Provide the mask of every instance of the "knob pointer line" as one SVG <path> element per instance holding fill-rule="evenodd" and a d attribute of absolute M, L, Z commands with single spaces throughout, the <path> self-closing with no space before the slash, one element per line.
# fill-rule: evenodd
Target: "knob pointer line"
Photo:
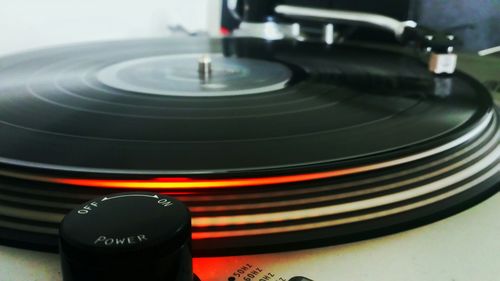
<path fill-rule="evenodd" d="M 138 194 L 129 194 L 127 195 L 122 195 L 110 197 L 105 197 L 100 201 L 105 201 L 119 198 L 130 197 L 147 197 L 159 199 L 159 196 L 157 195 Z"/>

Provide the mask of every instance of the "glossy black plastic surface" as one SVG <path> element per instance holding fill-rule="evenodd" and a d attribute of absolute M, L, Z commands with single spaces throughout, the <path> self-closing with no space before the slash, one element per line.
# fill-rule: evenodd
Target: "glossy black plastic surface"
<path fill-rule="evenodd" d="M 118 193 L 103 197 L 84 203 L 65 216 L 60 228 L 60 244 L 61 262 L 64 281 L 103 280 L 109 281 L 113 280 L 176 281 L 192 281 L 191 226 L 189 211 L 181 202 L 170 197 L 152 193 Z"/>

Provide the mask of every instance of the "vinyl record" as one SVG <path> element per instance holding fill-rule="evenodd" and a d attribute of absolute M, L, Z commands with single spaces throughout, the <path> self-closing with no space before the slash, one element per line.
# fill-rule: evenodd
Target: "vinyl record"
<path fill-rule="evenodd" d="M 480 86 L 459 75 L 449 78 L 435 78 L 414 58 L 387 51 L 349 46 L 331 50 L 313 44 L 269 43 L 257 40 L 230 39 L 222 40 L 178 40 L 134 41 L 80 45 L 34 52 L 2 59 L 0 66 L 0 135 L 9 137 L 0 139 L 0 163 L 50 169 L 92 172 L 176 174 L 227 172 L 248 172 L 352 161 L 378 155 L 391 156 L 391 152 L 403 155 L 445 142 L 464 134 L 477 124 L 491 108 L 491 100 Z M 207 78 L 200 77 L 197 70 L 198 58 L 208 53 L 212 58 L 213 73 Z"/>
<path fill-rule="evenodd" d="M 500 179 L 500 154 L 498 120 L 490 94 L 479 82 L 462 73 L 445 76 L 435 76 L 414 56 L 380 46 L 342 45 L 331 46 L 315 43 L 237 38 L 214 39 L 178 38 L 83 44 L 31 52 L 0 59 L 0 223 L 0 242 L 55 250 L 59 224 L 64 214 L 80 203 L 105 194 L 127 190 L 146 190 L 171 194 L 187 204 L 193 216 L 193 246 L 195 255 L 243 254 L 253 252 L 278 251 L 345 242 L 385 234 L 420 225 L 460 211 L 494 193 Z"/>

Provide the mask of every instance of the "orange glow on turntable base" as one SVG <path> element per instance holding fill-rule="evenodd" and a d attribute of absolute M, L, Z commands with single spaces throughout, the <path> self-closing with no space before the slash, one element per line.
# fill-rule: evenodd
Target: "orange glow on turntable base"
<path fill-rule="evenodd" d="M 232 188 L 252 186 L 274 185 L 279 184 L 294 183 L 315 180 L 323 179 L 361 172 L 360 168 L 346 169 L 304 174 L 276 176 L 253 178 L 239 178 L 217 179 L 204 179 L 176 177 L 168 178 L 170 177 L 155 178 L 143 180 L 126 180 L 104 179 L 89 179 L 67 178 L 54 178 L 49 180 L 52 182 L 63 184 L 104 188 L 135 189 L 203 189 L 226 188 Z"/>

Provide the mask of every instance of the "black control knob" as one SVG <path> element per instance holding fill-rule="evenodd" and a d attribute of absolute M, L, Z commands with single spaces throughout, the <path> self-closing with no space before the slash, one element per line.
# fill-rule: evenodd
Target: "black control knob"
<path fill-rule="evenodd" d="M 62 272 L 64 281 L 187 281 L 193 281 L 191 245 L 191 224 L 189 210 L 179 200 L 160 194 L 139 192 L 113 194 L 90 201 L 76 208 L 66 215 L 60 226 L 60 248 Z"/>

